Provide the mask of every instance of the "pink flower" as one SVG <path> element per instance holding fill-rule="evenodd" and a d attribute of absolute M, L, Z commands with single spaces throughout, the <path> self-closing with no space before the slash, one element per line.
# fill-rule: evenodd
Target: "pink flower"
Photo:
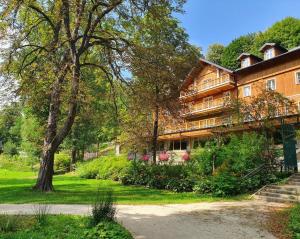
<path fill-rule="evenodd" d="M 150 157 L 148 154 L 146 154 L 142 156 L 141 159 L 141 160 L 145 161 L 149 161 Z"/>
<path fill-rule="evenodd" d="M 162 161 L 168 161 L 170 156 L 168 153 L 164 151 L 165 152 L 161 152 L 159 155 L 159 160 Z"/>
<path fill-rule="evenodd" d="M 189 153 L 185 152 L 182 156 L 182 158 L 185 162 L 186 161 L 190 160 L 190 156 Z"/>

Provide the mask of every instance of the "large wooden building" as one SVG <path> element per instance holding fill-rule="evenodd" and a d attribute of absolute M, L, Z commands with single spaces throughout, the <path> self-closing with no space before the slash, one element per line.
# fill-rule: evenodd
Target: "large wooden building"
<path fill-rule="evenodd" d="M 185 105 L 184 109 L 181 113 L 181 120 L 169 119 L 161 123 L 162 132 L 159 137 L 161 144 L 160 149 L 176 151 L 180 152 L 197 147 L 199 143 L 212 136 L 214 129 L 217 127 L 228 124 L 229 119 L 226 113 L 227 108 L 225 102 L 230 97 L 244 98 L 254 96 L 262 86 L 268 89 L 278 91 L 298 104 L 300 104 L 300 46 L 289 51 L 274 43 L 266 43 L 260 49 L 264 56 L 264 60 L 251 54 L 245 53 L 241 54 L 238 59 L 241 67 L 234 71 L 225 68 L 204 59 L 200 59 L 198 65 L 194 67 L 186 78 L 182 86 L 180 94 L 180 99 Z"/>

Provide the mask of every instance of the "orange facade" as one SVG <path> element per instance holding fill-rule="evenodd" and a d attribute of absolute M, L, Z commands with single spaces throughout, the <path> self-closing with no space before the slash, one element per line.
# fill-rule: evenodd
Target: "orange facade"
<path fill-rule="evenodd" d="M 224 113 L 227 111 L 226 102 L 230 97 L 239 97 L 241 98 L 254 96 L 263 87 L 278 91 L 287 97 L 293 100 L 300 106 L 300 47 L 287 51 L 283 48 L 272 43 L 267 43 L 261 48 L 266 58 L 264 60 L 250 54 L 242 54 L 238 60 L 243 61 L 242 68 L 233 71 L 200 58 L 199 65 L 193 68 L 187 77 L 183 84 L 180 95 L 180 99 L 184 104 L 180 119 L 171 119 L 161 122 L 161 133 L 159 137 L 160 141 L 165 143 L 163 147 L 167 150 L 183 150 L 190 149 L 201 141 L 210 137 L 217 126 L 225 125 L 229 123 L 228 115 Z"/>

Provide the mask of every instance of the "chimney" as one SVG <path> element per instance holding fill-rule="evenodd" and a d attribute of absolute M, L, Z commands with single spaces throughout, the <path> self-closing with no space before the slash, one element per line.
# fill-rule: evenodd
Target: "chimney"
<path fill-rule="evenodd" d="M 237 59 L 239 60 L 241 64 L 241 68 L 249 67 L 250 66 L 261 61 L 262 61 L 262 59 L 252 54 L 248 53 L 242 53 Z"/>
<path fill-rule="evenodd" d="M 260 50 L 264 55 L 264 60 L 267 60 L 282 54 L 288 51 L 286 49 L 278 44 L 276 43 L 265 43 L 260 49 Z"/>

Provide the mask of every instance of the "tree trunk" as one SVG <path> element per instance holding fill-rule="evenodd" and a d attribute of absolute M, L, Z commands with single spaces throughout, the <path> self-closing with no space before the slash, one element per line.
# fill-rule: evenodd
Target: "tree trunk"
<path fill-rule="evenodd" d="M 74 147 L 72 147 L 71 156 L 70 169 L 70 173 L 73 169 L 73 166 L 72 168 L 73 164 L 77 161 L 77 149 Z"/>
<path fill-rule="evenodd" d="M 153 160 L 153 164 L 156 164 L 157 145 L 158 133 L 158 118 L 159 110 L 157 105 L 155 108 L 154 116 L 153 133 L 152 148 Z"/>
<path fill-rule="evenodd" d="M 35 190 L 45 191 L 45 192 L 54 190 L 53 184 L 52 184 L 54 169 L 53 171 L 54 157 L 54 151 L 50 150 L 47 150 L 43 152 L 43 157 L 40 166 L 38 177 L 36 184 L 34 187 Z"/>

